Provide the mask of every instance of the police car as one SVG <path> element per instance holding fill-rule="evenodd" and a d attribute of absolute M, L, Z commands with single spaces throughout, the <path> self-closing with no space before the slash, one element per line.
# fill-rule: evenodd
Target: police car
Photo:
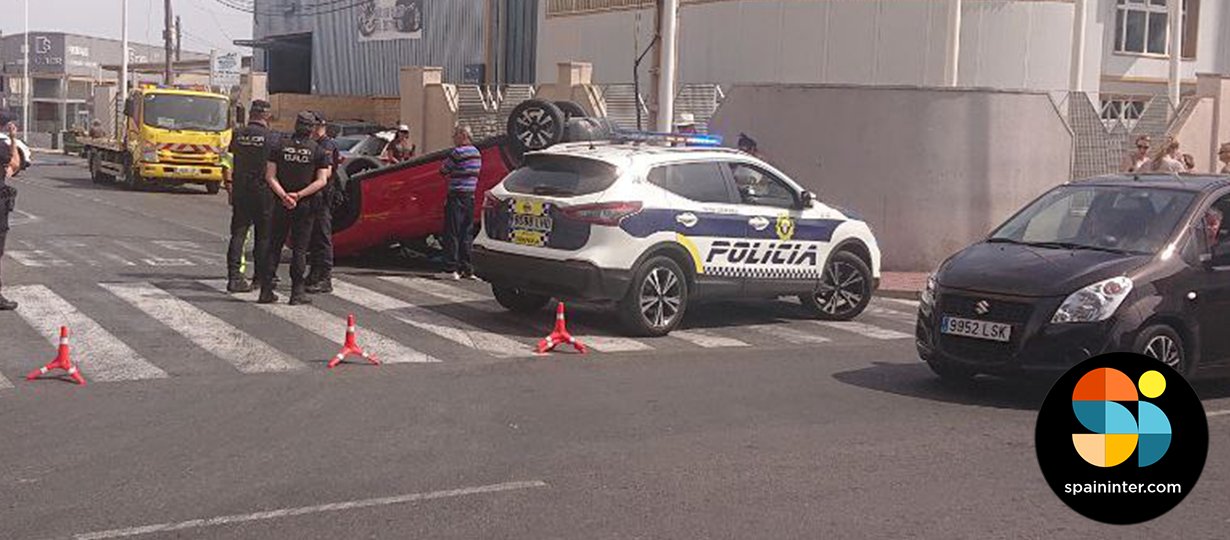
<path fill-rule="evenodd" d="M 825 320 L 850 320 L 864 311 L 880 278 L 880 252 L 871 230 L 857 215 L 822 203 L 781 172 L 753 156 L 730 149 L 668 145 L 628 141 L 564 143 L 526 154 L 520 167 L 484 195 L 481 229 L 472 254 L 477 274 L 491 284 L 496 301 L 509 310 L 527 312 L 541 309 L 552 297 L 613 303 L 623 324 L 635 335 L 662 336 L 678 326 L 692 302 L 708 299 L 797 295 L 812 315 Z"/>

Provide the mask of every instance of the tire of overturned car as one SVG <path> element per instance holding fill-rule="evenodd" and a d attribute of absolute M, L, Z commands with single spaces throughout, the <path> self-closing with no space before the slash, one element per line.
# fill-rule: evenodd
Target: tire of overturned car
<path fill-rule="evenodd" d="M 534 151 L 544 149 L 564 141 L 567 117 L 556 103 L 540 99 L 530 99 L 519 104 L 511 111 L 506 126 L 506 132 L 515 145 L 522 151 Z"/>

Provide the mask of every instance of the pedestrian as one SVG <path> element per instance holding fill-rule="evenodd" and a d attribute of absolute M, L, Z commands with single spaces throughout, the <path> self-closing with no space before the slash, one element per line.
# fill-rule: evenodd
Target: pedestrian
<path fill-rule="evenodd" d="M 1219 148 L 1218 157 L 1223 166 L 1219 173 L 1226 174 L 1230 174 L 1230 142 L 1222 144 Z"/>
<path fill-rule="evenodd" d="M 1161 149 L 1143 168 L 1153 172 L 1179 173 L 1185 171 L 1185 166 L 1181 159 L 1179 140 L 1171 138 Z"/>
<path fill-rule="evenodd" d="M 228 150 L 231 157 L 232 166 L 223 169 L 224 184 L 232 210 L 230 229 L 230 239 L 227 252 L 228 292 L 235 293 L 250 292 L 253 288 L 242 271 L 245 244 L 250 229 L 254 231 L 254 277 L 257 284 L 263 283 L 268 269 L 264 255 L 269 245 L 269 231 L 274 200 L 264 176 L 271 146 L 276 142 L 278 135 L 269 128 L 271 105 L 265 100 L 256 100 L 251 103 L 249 124 L 235 130 Z"/>
<path fill-rule="evenodd" d="M 1121 165 L 1120 170 L 1127 173 L 1140 172 L 1145 164 L 1149 162 L 1149 152 L 1151 144 L 1151 138 L 1147 135 L 1140 135 L 1135 140 L 1135 150 L 1129 153 L 1124 159 Z"/>
<path fill-rule="evenodd" d="M 393 140 L 387 143 L 381 155 L 381 160 L 387 163 L 394 164 L 410 160 L 416 152 L 416 145 L 410 140 L 410 127 L 404 124 L 402 124 L 397 127 Z"/>
<path fill-rule="evenodd" d="M 1184 172 L 1190 173 L 1195 172 L 1196 165 L 1196 161 L 1193 155 L 1188 153 L 1184 153 L 1181 160 L 1184 166 Z"/>
<path fill-rule="evenodd" d="M 106 132 L 103 128 L 101 120 L 95 118 L 91 123 L 90 127 L 88 131 L 88 136 L 91 138 L 102 138 L 106 136 Z"/>
<path fill-rule="evenodd" d="M 679 119 L 675 124 L 675 132 L 682 134 L 694 134 L 698 133 L 695 118 L 692 113 L 684 112 L 679 115 Z"/>
<path fill-rule="evenodd" d="M 293 135 L 280 138 L 270 149 L 265 178 L 279 205 L 275 206 L 272 212 L 271 236 L 264 254 L 267 273 L 262 276 L 261 292 L 258 302 L 264 304 L 275 303 L 278 299 L 273 290 L 273 279 L 279 265 L 282 246 L 289 237 L 292 254 L 290 273 L 292 284 L 291 305 L 311 304 L 304 287 L 307 262 L 307 251 L 318 206 L 322 200 L 318 192 L 326 186 L 331 162 L 328 155 L 312 137 L 312 132 L 320 122 L 315 113 L 305 111 L 298 113 Z"/>
<path fill-rule="evenodd" d="M 317 113 L 318 121 L 312 136 L 328 156 L 330 166 L 327 173 L 328 182 L 318 197 L 322 200 L 318 204 L 308 252 L 311 269 L 308 275 L 305 290 L 311 294 L 327 294 L 333 292 L 331 277 L 333 267 L 332 222 L 332 213 L 335 197 L 338 193 L 336 171 L 341 162 L 341 155 L 333 137 L 329 132 L 330 127 L 322 114 Z"/>
<path fill-rule="evenodd" d="M 439 171 L 448 181 L 448 193 L 445 205 L 445 224 L 443 238 L 445 273 L 451 274 L 452 279 L 458 280 L 463 277 L 475 279 L 470 257 L 472 238 L 471 230 L 474 219 L 474 202 L 482 162 L 481 153 L 472 143 L 473 137 L 470 128 L 460 124 L 454 130 L 453 139 L 454 147 L 445 159 Z"/>
<path fill-rule="evenodd" d="M 9 216 L 14 211 L 17 193 L 16 189 L 8 185 L 7 181 L 16 175 L 22 168 L 23 157 L 17 146 L 17 135 L 16 116 L 8 110 L 0 110 L 0 131 L 5 135 L 0 135 L 0 182 L 0 261 L 3 257 L 9 227 Z M 0 279 L 0 311 L 12 311 L 17 309 L 18 304 L 4 297 L 2 293 L 2 279 Z"/>

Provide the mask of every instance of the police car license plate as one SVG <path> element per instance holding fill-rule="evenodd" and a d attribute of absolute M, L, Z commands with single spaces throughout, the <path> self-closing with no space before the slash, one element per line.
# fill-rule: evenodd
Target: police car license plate
<path fill-rule="evenodd" d="M 550 205 L 540 201 L 514 200 L 512 206 L 513 212 L 511 216 L 510 231 L 510 241 L 515 244 L 528 246 L 541 247 L 545 246 L 553 226 L 553 220 L 550 214 Z"/>
<path fill-rule="evenodd" d="M 1003 342 L 1010 342 L 1012 326 L 1007 324 L 945 316 L 941 322 L 941 333 L 971 338 Z"/>

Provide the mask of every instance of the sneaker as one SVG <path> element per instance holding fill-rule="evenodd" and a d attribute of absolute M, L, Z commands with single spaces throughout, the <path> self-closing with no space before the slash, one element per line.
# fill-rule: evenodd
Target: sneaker
<path fill-rule="evenodd" d="M 247 293 L 253 290 L 252 284 L 245 279 L 241 278 L 236 278 L 228 280 L 227 289 L 228 293 Z"/>
<path fill-rule="evenodd" d="M 482 281 L 482 278 L 481 278 L 476 275 L 472 273 L 464 273 L 466 274 L 462 274 L 462 277 L 466 279 L 477 281 Z"/>
<path fill-rule="evenodd" d="M 458 272 L 455 271 L 450 273 L 450 279 L 454 281 L 459 281 L 462 279 L 462 275 Z"/>
<path fill-rule="evenodd" d="M 330 278 L 324 278 L 314 283 L 310 284 L 305 287 L 305 292 L 311 294 L 329 294 L 333 292 L 333 290 Z"/>
<path fill-rule="evenodd" d="M 270 290 L 266 291 L 263 291 L 257 301 L 258 304 L 269 304 L 276 303 L 279 299 L 277 295 Z"/>
<path fill-rule="evenodd" d="M 1 295 L 0 296 L 0 311 L 13 311 L 17 309 L 18 303 L 14 301 L 9 300 Z"/>

